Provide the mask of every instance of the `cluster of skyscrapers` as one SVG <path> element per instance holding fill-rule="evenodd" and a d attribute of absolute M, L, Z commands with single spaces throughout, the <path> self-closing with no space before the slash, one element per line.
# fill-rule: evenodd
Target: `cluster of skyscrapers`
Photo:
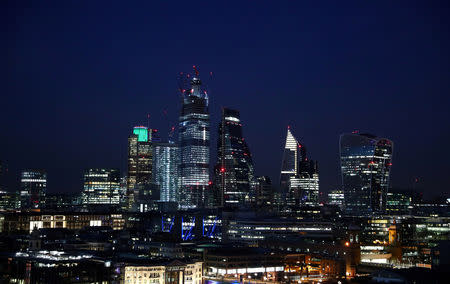
<path fill-rule="evenodd" d="M 328 193 L 328 203 L 319 194 L 319 163 L 310 157 L 306 146 L 295 134 L 291 127 L 287 128 L 281 159 L 279 181 L 274 182 L 267 176 L 256 176 L 251 152 L 243 133 L 243 124 L 239 110 L 223 107 L 217 128 L 211 126 L 208 94 L 196 72 L 194 76 L 185 76 L 186 84 L 181 87 L 181 108 L 177 132 L 172 126 L 167 139 L 162 139 L 157 130 L 143 125 L 133 127 L 128 138 L 126 174 L 115 168 L 87 168 L 83 175 L 83 188 L 78 195 L 47 194 L 47 171 L 27 169 L 20 174 L 20 187 L 14 195 L 0 189 L 0 282 L 19 283 L 104 283 L 250 283 L 319 283 L 325 281 L 338 283 L 363 275 L 372 279 L 394 279 L 397 283 L 399 267 L 415 269 L 422 266 L 421 275 L 433 276 L 429 272 L 448 267 L 449 260 L 450 204 L 424 202 L 408 192 L 388 190 L 394 143 L 388 139 L 357 132 L 341 134 L 339 144 L 342 184 Z M 217 145 L 211 145 L 211 131 L 217 131 Z M 0 162 L 0 176 L 5 167 Z"/>
<path fill-rule="evenodd" d="M 145 126 L 135 126 L 128 140 L 128 163 L 126 177 L 121 178 L 118 169 L 87 169 L 84 174 L 84 186 L 80 200 L 84 205 L 116 205 L 127 210 L 144 212 L 163 207 L 183 210 L 221 207 L 234 208 L 246 206 L 317 206 L 319 202 L 319 174 L 317 161 L 308 158 L 306 148 L 293 134 L 292 129 L 288 126 L 281 164 L 279 187 L 275 187 L 267 176 L 256 176 L 250 150 L 243 135 L 242 123 L 239 111 L 228 108 L 222 108 L 221 118 L 218 128 L 217 151 L 217 161 L 211 167 L 210 148 L 211 129 L 208 94 L 196 72 L 194 76 L 187 76 L 187 87 L 181 89 L 181 106 L 178 131 L 178 143 L 174 137 L 174 126 L 167 140 L 162 142 L 155 129 Z M 345 208 L 347 213 L 362 214 L 382 213 L 386 208 L 393 144 L 389 139 L 379 138 L 372 135 L 354 132 L 341 135 L 339 144 L 340 150 L 342 181 L 342 190 L 330 194 L 343 199 L 332 201 Z M 46 180 L 46 172 L 42 170 L 27 170 L 22 172 L 20 198 L 22 208 L 38 209 L 45 205 Z"/>

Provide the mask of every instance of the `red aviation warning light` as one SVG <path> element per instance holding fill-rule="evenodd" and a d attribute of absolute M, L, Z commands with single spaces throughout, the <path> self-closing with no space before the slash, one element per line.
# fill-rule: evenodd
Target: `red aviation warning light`
<path fill-rule="evenodd" d="M 197 76 L 198 78 L 199 72 L 197 68 L 196 65 L 193 65 L 193 68 L 195 72 L 195 76 Z"/>
<path fill-rule="evenodd" d="M 223 167 L 221 167 L 220 172 L 223 173 L 225 172 L 225 168 Z"/>

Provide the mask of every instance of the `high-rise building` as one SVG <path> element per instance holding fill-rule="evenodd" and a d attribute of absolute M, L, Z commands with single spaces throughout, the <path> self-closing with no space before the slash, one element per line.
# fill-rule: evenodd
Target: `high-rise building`
<path fill-rule="evenodd" d="M 84 177 L 84 187 L 82 197 L 83 204 L 89 205 L 110 204 L 119 204 L 120 200 L 119 189 L 120 191 L 120 175 L 118 169 L 107 169 L 100 168 L 96 169 L 89 169 L 85 170 Z"/>
<path fill-rule="evenodd" d="M 45 207 L 45 200 L 47 181 L 47 174 L 45 170 L 24 170 L 21 174 L 21 189 L 20 193 L 21 199 L 21 207 L 26 208 L 37 209 Z"/>
<path fill-rule="evenodd" d="M 318 205 L 319 201 L 319 181 L 318 162 L 306 158 L 300 162 L 299 169 L 299 175 L 298 173 L 299 180 L 299 186 L 301 193 L 300 205 Z M 303 149 L 306 157 L 306 151 L 304 146 Z"/>
<path fill-rule="evenodd" d="M 294 205 L 298 206 L 305 205 L 318 205 L 319 187 L 319 178 L 317 162 L 308 159 L 306 153 L 306 147 L 298 142 L 298 141 L 293 135 L 289 127 L 288 127 L 283 157 L 280 181 L 280 187 L 283 198 L 288 205 Z"/>
<path fill-rule="evenodd" d="M 389 177 L 390 169 L 392 165 L 391 161 L 393 152 L 393 142 L 385 138 L 380 138 L 370 134 L 360 134 L 356 132 L 349 134 L 342 134 L 340 137 L 340 149 L 342 180 L 345 198 L 345 207 L 348 212 L 367 214 L 379 212 L 383 212 L 386 208 L 387 193 L 389 182 Z"/>
<path fill-rule="evenodd" d="M 280 185 L 281 193 L 285 196 L 288 194 L 290 178 L 298 175 L 299 171 L 299 165 L 300 161 L 304 159 L 305 154 L 302 148 L 303 147 L 297 140 L 293 135 L 289 127 L 288 126 L 287 133 L 282 162 L 280 180 Z"/>
<path fill-rule="evenodd" d="M 179 206 L 184 209 L 204 207 L 206 192 L 209 187 L 210 139 L 210 120 L 208 106 L 208 96 L 206 90 L 202 89 L 202 84 L 197 73 L 190 82 L 190 89 L 182 90 L 182 104 L 179 122 L 180 171 L 180 187 Z"/>
<path fill-rule="evenodd" d="M 254 181 L 254 169 L 251 154 L 249 148 L 242 135 L 242 125 L 239 111 L 226 108 L 223 108 L 221 122 L 219 126 L 219 134 L 217 148 L 218 153 L 217 158 L 217 163 L 215 169 L 215 176 L 217 190 L 220 192 L 219 196 L 222 206 L 240 206 L 250 199 L 250 191 Z"/>
<path fill-rule="evenodd" d="M 128 137 L 128 166 L 127 189 L 128 208 L 131 209 L 137 206 L 135 202 L 139 195 L 147 195 L 145 191 L 151 191 L 152 165 L 152 138 L 151 136 L 152 130 L 144 126 L 137 126 L 133 128 L 133 134 Z"/>
<path fill-rule="evenodd" d="M 177 196 L 179 189 L 179 147 L 174 143 L 154 143 L 153 148 L 153 182 L 159 189 L 160 195 L 159 200 L 163 202 L 177 202 Z"/>

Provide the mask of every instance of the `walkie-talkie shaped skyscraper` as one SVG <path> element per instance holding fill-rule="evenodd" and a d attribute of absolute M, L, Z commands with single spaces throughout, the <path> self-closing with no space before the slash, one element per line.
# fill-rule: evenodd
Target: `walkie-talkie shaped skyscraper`
<path fill-rule="evenodd" d="M 381 213 L 385 210 L 390 171 L 392 164 L 391 162 L 393 153 L 393 142 L 385 138 L 380 138 L 370 134 L 362 134 L 355 132 L 340 135 L 340 149 L 342 180 L 344 192 L 346 212 L 357 214 L 364 214 Z"/>
<path fill-rule="evenodd" d="M 180 172 L 180 179 L 179 206 L 184 209 L 195 208 L 200 208 L 204 206 L 206 191 L 209 185 L 210 139 L 210 119 L 208 107 L 208 95 L 205 89 L 202 88 L 202 83 L 198 76 L 197 69 L 195 75 L 190 81 L 190 88 L 180 88 L 182 96 L 182 104 L 179 122 Z M 186 78 L 190 78 L 189 74 Z"/>

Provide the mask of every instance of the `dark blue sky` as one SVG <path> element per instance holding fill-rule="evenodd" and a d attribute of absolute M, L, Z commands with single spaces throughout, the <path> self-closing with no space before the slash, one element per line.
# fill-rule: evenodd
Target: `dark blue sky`
<path fill-rule="evenodd" d="M 9 165 L 9 176 L 6 183 L 12 191 L 17 185 L 17 177 L 21 168 L 44 168 L 48 170 L 48 191 L 53 192 L 74 192 L 82 190 L 82 169 L 89 167 L 119 167 L 124 172 L 126 165 L 126 142 L 132 125 L 146 123 L 146 114 L 151 113 L 151 126 L 163 130 L 169 125 L 176 124 L 179 108 L 176 78 L 179 71 L 190 71 L 193 64 L 198 65 L 204 77 L 212 70 L 215 78 L 208 83 L 211 105 L 212 131 L 216 134 L 221 105 L 239 109 L 244 123 L 244 134 L 253 154 L 257 174 L 278 178 L 286 126 L 290 124 L 294 133 L 308 147 L 309 157 L 319 161 L 322 192 L 340 186 L 338 147 L 338 134 L 356 129 L 392 139 L 395 144 L 391 184 L 396 187 L 410 187 L 413 177 L 420 176 L 422 191 L 435 194 L 449 192 L 450 120 L 448 112 L 450 88 L 449 1 L 251 1 L 144 1 L 140 2 L 78 1 L 2 1 L 0 8 L 1 34 L 0 159 Z M 168 110 L 168 120 L 163 117 L 163 109 Z"/>

